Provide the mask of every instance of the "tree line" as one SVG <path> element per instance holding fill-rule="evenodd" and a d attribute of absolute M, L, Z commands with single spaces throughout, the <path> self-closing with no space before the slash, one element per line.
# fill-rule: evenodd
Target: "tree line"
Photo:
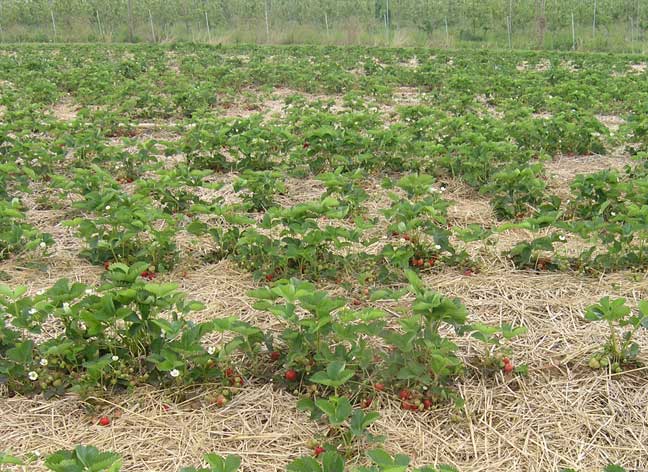
<path fill-rule="evenodd" d="M 396 45 L 466 45 L 526 48 L 628 50 L 644 51 L 648 25 L 648 3 L 644 0 L 109 0 L 0 0 L 0 42 L 36 41 L 95 41 L 99 42 L 184 41 L 296 43 L 310 43 Z"/>

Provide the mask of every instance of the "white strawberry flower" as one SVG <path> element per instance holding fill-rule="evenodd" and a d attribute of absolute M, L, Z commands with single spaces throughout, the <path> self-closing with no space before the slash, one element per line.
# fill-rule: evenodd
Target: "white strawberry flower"
<path fill-rule="evenodd" d="M 40 363 L 41 366 L 47 366 L 48 364 L 48 360 L 46 358 L 42 358 L 39 363 Z"/>
<path fill-rule="evenodd" d="M 207 349 L 207 351 L 209 355 L 213 355 L 215 352 L 215 347 L 211 346 L 210 345 Z"/>
<path fill-rule="evenodd" d="M 46 248 L 46 243 L 44 242 L 40 242 L 39 245 L 40 248 Z"/>
<path fill-rule="evenodd" d="M 119 359 L 120 358 L 116 355 L 113 355 L 111 358 L 112 361 L 118 361 Z"/>
<path fill-rule="evenodd" d="M 172 377 L 177 378 L 180 374 L 180 372 L 176 369 L 174 369 L 169 372 L 169 373 Z"/>
<path fill-rule="evenodd" d="M 30 308 L 28 312 L 31 316 L 32 315 L 36 314 L 38 310 L 34 308 Z"/>
<path fill-rule="evenodd" d="M 70 310 L 70 306 L 68 302 L 64 302 L 62 306 L 64 312 L 68 313 Z"/>
<path fill-rule="evenodd" d="M 33 381 L 39 380 L 38 379 L 38 373 L 37 373 L 34 371 L 30 371 L 28 374 L 28 378 Z"/>
<path fill-rule="evenodd" d="M 435 249 L 437 250 L 441 250 L 441 246 L 437 244 L 436 246 L 435 244 Z"/>

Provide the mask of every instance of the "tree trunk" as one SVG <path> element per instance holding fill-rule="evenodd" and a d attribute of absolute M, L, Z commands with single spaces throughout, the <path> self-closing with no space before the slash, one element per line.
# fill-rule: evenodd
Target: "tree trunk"
<path fill-rule="evenodd" d="M 597 9 L 597 0 L 595 0 L 594 3 L 593 21 L 592 30 L 592 37 L 595 38 L 596 36 L 596 29 Z"/>
<path fill-rule="evenodd" d="M 546 29 L 546 0 L 536 0 L 535 4 L 536 8 L 536 20 L 538 43 L 538 47 L 543 49 Z"/>
<path fill-rule="evenodd" d="M 134 27 L 133 23 L 132 4 L 132 0 L 128 0 L 127 4 L 128 12 L 128 26 L 129 38 L 129 42 L 134 42 Z"/>
<path fill-rule="evenodd" d="M 57 29 L 53 8 L 53 4 L 52 0 L 50 0 L 49 4 L 51 20 L 53 29 L 54 41 L 55 43 L 57 40 Z"/>
<path fill-rule="evenodd" d="M 155 43 L 157 42 L 155 32 L 153 19 L 151 10 L 149 8 L 148 14 L 149 12 L 149 16 L 150 26 L 151 30 L 152 42 Z"/>

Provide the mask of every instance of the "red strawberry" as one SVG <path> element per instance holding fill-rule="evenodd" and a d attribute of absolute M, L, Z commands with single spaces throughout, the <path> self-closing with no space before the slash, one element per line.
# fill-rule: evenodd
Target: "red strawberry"
<path fill-rule="evenodd" d="M 424 399 L 423 402 L 424 408 L 427 409 L 431 408 L 432 406 L 432 401 L 428 399 Z"/>
<path fill-rule="evenodd" d="M 325 450 L 323 447 L 319 446 L 318 446 L 314 449 L 313 453 L 315 457 L 317 457 L 326 451 Z"/>
<path fill-rule="evenodd" d="M 270 357 L 273 362 L 275 362 L 279 360 L 281 355 L 280 352 L 276 351 L 274 351 L 270 353 Z"/>
<path fill-rule="evenodd" d="M 304 142 L 303 145 L 303 149 L 307 149 L 311 146 L 310 145 L 308 142 Z"/>
<path fill-rule="evenodd" d="M 105 261 L 103 264 L 103 266 L 105 270 L 109 270 L 110 266 L 110 261 Z"/>
<path fill-rule="evenodd" d="M 406 400 L 411 398 L 411 393 L 406 389 L 402 389 L 399 393 L 399 395 L 400 399 L 405 400 Z"/>
<path fill-rule="evenodd" d="M 99 419 L 98 424 L 102 426 L 109 426 L 110 424 L 110 420 L 108 417 L 104 416 Z"/>
<path fill-rule="evenodd" d="M 366 398 L 361 401 L 361 408 L 365 409 L 370 407 L 372 403 L 372 398 Z"/>
<path fill-rule="evenodd" d="M 409 241 L 410 241 L 411 237 L 407 234 L 404 234 L 403 237 L 404 240 Z"/>
<path fill-rule="evenodd" d="M 168 412 L 170 409 L 169 405 L 165 404 L 164 405 L 163 403 L 162 408 L 164 412 Z"/>
<path fill-rule="evenodd" d="M 374 384 L 374 389 L 379 392 L 380 392 L 384 391 L 385 385 L 382 383 L 378 383 Z"/>
<path fill-rule="evenodd" d="M 234 376 L 234 370 L 231 368 L 227 368 L 225 371 L 225 375 L 226 377 L 230 377 Z"/>
<path fill-rule="evenodd" d="M 503 368 L 504 373 L 508 374 L 512 372 L 514 369 L 514 367 L 512 363 L 505 363 L 505 364 Z"/>
<path fill-rule="evenodd" d="M 289 369 L 285 374 L 285 379 L 290 382 L 295 382 L 297 379 L 297 372 L 293 369 Z"/>
<path fill-rule="evenodd" d="M 504 357 L 502 360 L 502 361 L 504 364 L 508 364 L 510 363 L 510 359 L 508 357 Z"/>
<path fill-rule="evenodd" d="M 403 410 L 415 410 L 417 409 L 416 405 L 413 404 L 408 401 L 404 400 L 406 401 L 402 401 L 401 405 Z"/>
<path fill-rule="evenodd" d="M 274 276 L 271 274 L 267 274 L 265 277 L 266 281 L 270 282 L 271 281 L 272 281 Z"/>

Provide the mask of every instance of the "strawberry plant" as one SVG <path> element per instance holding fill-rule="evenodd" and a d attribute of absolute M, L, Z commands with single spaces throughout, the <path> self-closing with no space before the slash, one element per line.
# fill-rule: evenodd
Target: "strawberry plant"
<path fill-rule="evenodd" d="M 366 443 L 373 443 L 382 441 L 382 437 L 377 437 L 368 431 L 369 426 L 380 417 L 379 413 L 371 411 L 367 412 L 358 408 L 353 408 L 349 400 L 345 397 L 333 396 L 326 398 L 318 398 L 313 400 L 307 397 L 302 399 L 298 402 L 298 409 L 311 412 L 311 419 L 322 421 L 327 425 L 328 431 L 326 438 L 321 439 L 329 450 L 342 451 L 345 457 L 350 457 L 354 449 Z"/>
<path fill-rule="evenodd" d="M 281 320 L 284 325 L 280 339 L 287 353 L 284 359 L 284 368 L 288 369 L 286 379 L 292 383 L 301 375 L 309 376 L 308 381 L 332 389 L 336 392 L 354 377 L 356 369 L 370 369 L 372 361 L 372 353 L 368 344 L 369 337 L 378 333 L 382 326 L 382 312 L 375 310 L 361 310 L 357 312 L 345 309 L 346 301 L 342 299 L 329 297 L 325 292 L 317 291 L 311 283 L 293 279 L 279 281 L 274 287 L 255 290 L 250 294 L 261 300 L 255 304 L 255 308 L 269 311 Z M 299 311 L 305 312 L 306 316 L 298 316 Z"/>
<path fill-rule="evenodd" d="M 541 177 L 542 165 L 536 164 L 521 169 L 516 167 L 501 170 L 493 175 L 489 183 L 482 188 L 482 192 L 491 195 L 491 203 L 496 214 L 500 218 L 518 218 L 534 210 L 543 201 L 546 184 Z"/>
<path fill-rule="evenodd" d="M 639 302 L 637 312 L 633 313 L 632 309 L 626 305 L 626 300 L 622 298 L 616 299 L 604 297 L 596 304 L 590 306 L 586 309 L 585 316 L 586 321 L 601 321 L 607 323 L 610 333 L 609 337 L 602 349 L 590 358 L 589 364 L 591 368 L 609 367 L 612 372 L 621 373 L 626 365 L 635 363 L 640 349 L 634 338 L 638 330 L 642 328 L 648 328 L 648 302 L 644 301 Z"/>
<path fill-rule="evenodd" d="M 335 277 L 344 267 L 352 255 L 343 255 L 344 251 L 360 241 L 361 232 L 359 228 L 350 229 L 331 224 L 321 227 L 319 221 L 340 220 L 347 216 L 349 209 L 333 198 L 325 196 L 322 200 L 301 204 L 288 208 L 272 208 L 265 213 L 261 228 L 278 232 L 279 237 L 271 237 L 261 233 L 254 228 L 247 229 L 242 233 L 235 250 L 235 257 L 244 267 L 262 274 L 277 272 L 281 274 L 304 276 L 318 278 L 322 276 Z M 364 224 L 360 227 L 365 228 L 369 226 Z"/>
<path fill-rule="evenodd" d="M 195 192 L 188 189 L 197 189 L 201 187 L 212 188 L 218 189 L 220 186 L 211 186 L 204 183 L 204 178 L 211 174 L 210 171 L 204 170 L 194 169 L 184 166 L 177 166 L 170 170 L 161 169 L 157 171 L 157 179 L 141 179 L 137 181 L 137 192 L 142 195 L 147 195 L 159 204 L 164 212 L 172 214 L 180 212 L 187 212 L 195 204 L 204 204 Z"/>
<path fill-rule="evenodd" d="M 12 255 L 40 248 L 44 251 L 54 243 L 51 235 L 41 232 L 25 221 L 25 215 L 21 210 L 22 208 L 20 203 L 16 198 L 11 201 L 0 200 L 0 260 L 6 259 Z"/>
<path fill-rule="evenodd" d="M 396 185 L 406 192 L 408 198 L 402 198 L 394 193 L 390 194 L 392 206 L 382 211 L 390 223 L 389 230 L 393 236 L 402 237 L 408 244 L 404 247 L 397 247 L 389 243 L 383 248 L 382 255 L 386 260 L 404 269 L 411 267 L 415 268 L 432 267 L 442 255 L 447 262 L 455 262 L 464 256 L 456 252 L 449 239 L 450 232 L 444 227 L 447 223 L 447 209 L 450 203 L 441 198 L 439 190 L 433 186 L 435 181 L 433 177 L 428 175 L 410 175 L 400 179 Z M 444 252 L 449 255 L 443 256 Z"/>
<path fill-rule="evenodd" d="M 460 402 L 459 398 L 448 387 L 449 383 L 463 372 L 463 363 L 457 355 L 458 346 L 441 334 L 441 328 L 447 326 L 460 334 L 467 319 L 467 310 L 458 300 L 452 300 L 425 288 L 421 280 L 411 271 L 406 272 L 415 299 L 412 305 L 412 314 L 399 320 L 400 330 L 385 329 L 381 335 L 387 344 L 394 347 L 382 355 L 385 364 L 379 376 L 394 385 L 402 385 L 420 392 L 421 398 L 415 398 L 409 392 L 401 397 L 404 409 L 419 409 L 425 399 L 435 402 L 450 399 Z M 375 297 L 383 296 L 390 297 L 388 293 L 375 293 Z"/>
<path fill-rule="evenodd" d="M 554 235 L 536 238 L 530 241 L 521 241 L 506 253 L 518 269 L 529 268 L 543 270 L 553 269 L 559 267 L 559 264 L 545 254 L 553 254 L 554 250 L 554 245 L 558 242 L 563 242 L 561 235 L 554 234 Z"/>
<path fill-rule="evenodd" d="M 102 264 L 106 261 L 116 261 L 130 264 L 136 261 L 145 260 L 157 271 L 163 271 L 173 267 L 176 261 L 177 253 L 174 237 L 176 230 L 176 221 L 168 215 L 152 206 L 148 198 L 136 194 L 132 196 L 112 189 L 106 189 L 102 191 L 94 191 L 86 194 L 85 199 L 76 205 L 80 209 L 96 213 L 94 218 L 76 218 L 65 223 L 69 226 L 77 227 L 80 236 L 85 240 L 87 247 L 82 250 L 81 255 L 96 264 Z"/>
<path fill-rule="evenodd" d="M 480 323 L 475 323 L 468 326 L 465 330 L 471 332 L 472 337 L 481 341 L 485 344 L 485 353 L 481 360 L 484 366 L 491 368 L 502 369 L 507 373 L 511 373 L 514 369 L 516 373 L 526 373 L 528 369 L 526 365 L 522 365 L 514 366 L 507 356 L 511 355 L 510 348 L 503 344 L 508 341 L 527 332 L 527 328 L 522 326 L 514 327 L 509 324 L 503 324 L 499 327 L 491 326 Z"/>
<path fill-rule="evenodd" d="M 277 171 L 259 171 L 245 170 L 241 175 L 234 183 L 234 190 L 240 193 L 243 201 L 249 211 L 265 211 L 276 204 L 274 202 L 275 195 L 284 193 L 286 189 L 282 181 L 282 174 Z"/>

